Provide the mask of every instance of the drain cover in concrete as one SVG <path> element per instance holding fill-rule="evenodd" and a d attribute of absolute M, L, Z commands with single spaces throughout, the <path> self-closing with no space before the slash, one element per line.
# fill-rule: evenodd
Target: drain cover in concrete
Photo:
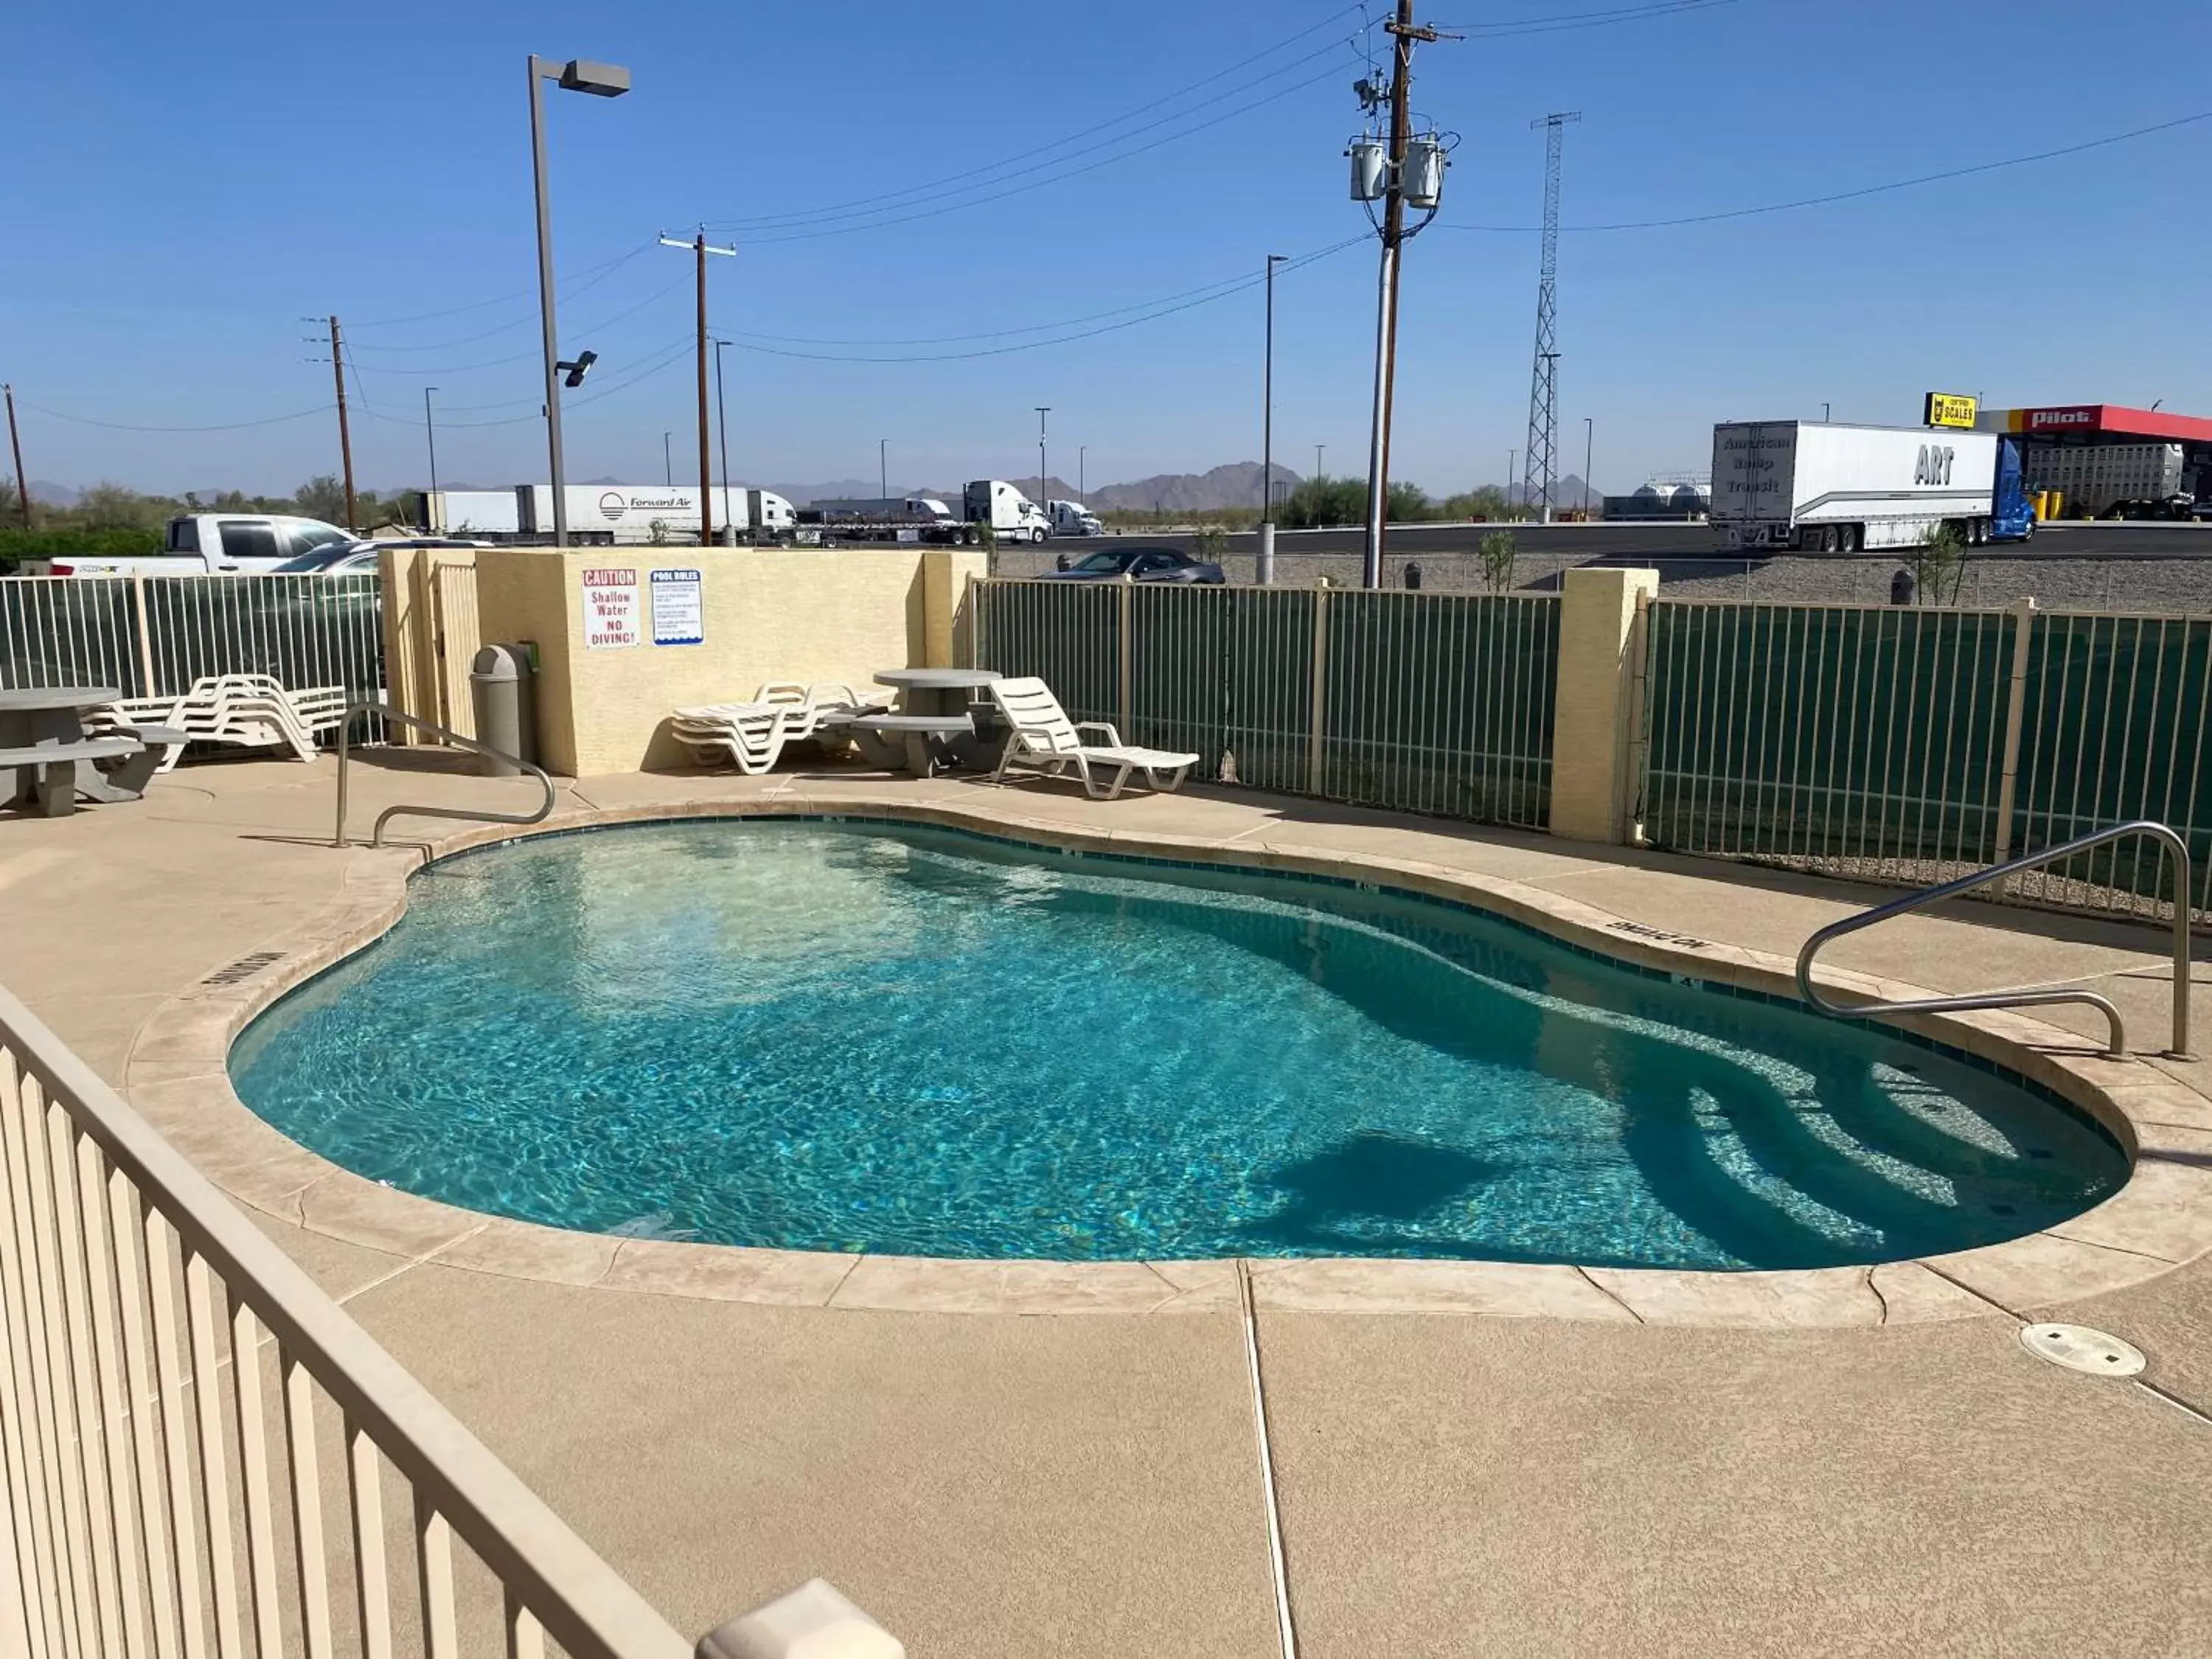
<path fill-rule="evenodd" d="M 2021 1344 L 2040 1358 L 2087 1374 L 2122 1377 L 2136 1376 L 2145 1369 L 2145 1354 L 2130 1344 L 2091 1328 L 2064 1324 L 2040 1324 L 2024 1327 L 2020 1334 Z"/>

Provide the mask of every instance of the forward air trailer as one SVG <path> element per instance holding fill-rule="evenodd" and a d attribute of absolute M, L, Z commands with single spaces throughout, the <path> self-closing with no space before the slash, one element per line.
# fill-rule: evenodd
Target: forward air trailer
<path fill-rule="evenodd" d="M 2034 514 L 2023 485 L 2021 445 L 2010 436 L 1961 429 L 1876 427 L 1805 421 L 1724 422 L 1715 426 L 1710 520 L 1722 550 L 1840 553 L 1918 545 L 1938 525 L 1952 525 L 1966 544 L 2027 540 L 2034 532 Z"/>

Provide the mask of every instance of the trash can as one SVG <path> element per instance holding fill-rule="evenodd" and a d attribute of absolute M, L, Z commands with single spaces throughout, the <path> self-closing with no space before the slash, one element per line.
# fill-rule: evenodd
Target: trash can
<path fill-rule="evenodd" d="M 1892 578 L 1890 593 L 1890 604 L 1895 606 L 1911 605 L 1914 603 L 1916 586 L 1914 576 L 1909 569 L 1899 567 Z"/>
<path fill-rule="evenodd" d="M 535 762 L 532 652 L 526 643 L 498 643 L 483 646 L 473 659 L 470 677 L 477 739 L 492 748 L 524 761 Z M 479 771 L 488 776 L 516 775 L 520 769 L 513 762 L 480 755 Z"/>
<path fill-rule="evenodd" d="M 1422 568 L 1418 562 L 1408 562 L 1403 570 L 1403 586 L 1407 591 L 1420 591 L 1425 575 Z"/>

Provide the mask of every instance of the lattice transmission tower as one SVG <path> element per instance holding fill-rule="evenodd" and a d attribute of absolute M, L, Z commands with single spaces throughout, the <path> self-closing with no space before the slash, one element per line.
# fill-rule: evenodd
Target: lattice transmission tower
<path fill-rule="evenodd" d="M 1564 125 L 1581 120 L 1580 112 L 1551 113 L 1529 124 L 1547 130 L 1546 173 L 1540 283 L 1531 396 L 1523 473 L 1526 495 L 1540 506 L 1541 522 L 1550 522 L 1556 458 L 1557 432 L 1556 266 Z"/>

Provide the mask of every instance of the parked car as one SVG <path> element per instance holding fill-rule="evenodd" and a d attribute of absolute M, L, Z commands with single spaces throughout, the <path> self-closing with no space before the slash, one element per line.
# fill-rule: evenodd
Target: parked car
<path fill-rule="evenodd" d="M 1140 545 L 1098 550 L 1066 563 L 1062 568 L 1041 574 L 1039 580 L 1119 580 L 1126 575 L 1137 581 L 1196 584 L 1224 584 L 1226 577 L 1218 563 L 1198 560 L 1177 549 Z"/>
<path fill-rule="evenodd" d="M 325 545 L 276 565 L 270 574 L 323 574 L 333 576 L 376 573 L 379 568 L 380 548 L 376 543 L 349 542 Z"/>

